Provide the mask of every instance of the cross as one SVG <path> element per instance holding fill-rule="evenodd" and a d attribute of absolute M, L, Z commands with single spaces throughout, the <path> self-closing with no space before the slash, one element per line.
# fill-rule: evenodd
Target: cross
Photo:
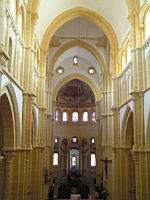
<path fill-rule="evenodd" d="M 107 166 L 108 168 L 108 163 L 111 162 L 112 162 L 112 160 L 108 160 L 107 157 L 105 159 L 101 159 L 102 163 L 103 161 L 105 165 L 105 170 L 106 178 L 107 180 L 108 171 L 106 170 L 108 170 Z"/>

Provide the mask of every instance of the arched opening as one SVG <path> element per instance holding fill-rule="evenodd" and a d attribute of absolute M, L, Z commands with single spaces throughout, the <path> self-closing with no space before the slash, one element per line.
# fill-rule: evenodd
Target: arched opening
<path fill-rule="evenodd" d="M 127 112 L 126 118 L 124 124 L 125 122 L 124 131 L 124 139 L 122 153 L 122 158 L 121 156 L 122 162 L 122 166 L 123 166 L 122 170 L 126 172 L 126 173 L 125 177 L 122 173 L 122 194 L 124 197 L 124 199 L 135 200 L 136 198 L 136 193 L 135 188 L 136 190 L 135 183 L 135 164 L 133 158 L 132 151 L 134 143 L 133 128 L 134 130 L 133 123 L 133 112 L 129 109 Z"/>
<path fill-rule="evenodd" d="M 2 135 L 3 141 L 1 142 L 2 144 L 2 148 L 14 148 L 15 141 L 14 140 L 14 132 L 15 134 L 14 126 L 13 115 L 10 102 L 6 94 L 6 93 L 1 96 L 0 107 L 0 113 L 2 113 L 1 118 L 2 125 L 1 125 L 3 133 L 2 131 L 2 133 L 3 137 Z"/>
<path fill-rule="evenodd" d="M 0 101 L 0 160 L 2 157 L 2 161 L 0 165 L 0 199 L 6 199 L 9 197 L 10 193 L 7 189 L 9 190 L 12 185 L 11 186 L 11 180 L 9 180 L 8 181 L 8 177 L 9 175 L 9 179 L 12 179 L 12 173 L 8 175 L 8 168 L 6 167 L 8 167 L 6 163 L 8 159 L 4 159 L 5 151 L 5 150 L 10 149 L 14 149 L 15 140 L 14 137 L 15 131 L 14 124 L 13 115 L 9 98 L 5 92 L 0 98 L 1 98 Z"/>
<path fill-rule="evenodd" d="M 53 176 L 55 180 L 55 185 L 59 184 L 58 188 L 60 191 L 63 186 L 63 181 L 65 176 L 67 184 L 69 180 L 69 184 L 69 185 L 73 184 L 70 181 L 73 180 L 66 177 L 75 177 L 72 179 L 76 179 L 75 183 L 75 191 L 77 192 L 81 184 L 78 185 L 77 183 L 84 183 L 82 182 L 85 178 L 87 185 L 92 185 L 96 177 L 96 145 L 95 140 L 91 145 L 91 138 L 95 138 L 97 133 L 96 130 L 96 123 L 90 123 L 92 122 L 89 118 L 91 111 L 96 113 L 95 96 L 92 90 L 87 83 L 76 78 L 69 80 L 61 86 L 57 93 L 56 98 L 55 111 L 60 110 L 63 112 L 61 121 L 56 120 L 54 128 L 54 149 L 53 151 L 56 158 L 58 161 L 58 154 L 59 156 L 59 161 L 58 165 L 53 164 Z M 62 144 L 55 143 L 55 138 L 61 138 Z M 68 191 L 74 192 L 72 186 Z M 68 116 L 66 121 L 66 111 Z M 69 140 L 65 139 L 69 137 Z M 89 142 L 84 143 L 88 140 Z"/>

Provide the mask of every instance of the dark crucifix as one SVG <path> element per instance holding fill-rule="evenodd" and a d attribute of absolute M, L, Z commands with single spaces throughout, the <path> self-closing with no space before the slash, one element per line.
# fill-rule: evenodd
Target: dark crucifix
<path fill-rule="evenodd" d="M 112 160 L 108 160 L 107 157 L 105 159 L 101 159 L 102 163 L 103 161 L 105 165 L 105 169 L 106 179 L 107 179 L 108 175 L 107 177 L 108 173 L 108 163 L 110 162 L 111 164 Z"/>

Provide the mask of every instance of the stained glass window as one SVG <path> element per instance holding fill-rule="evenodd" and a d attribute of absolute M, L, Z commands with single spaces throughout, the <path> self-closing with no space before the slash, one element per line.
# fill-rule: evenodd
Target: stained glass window
<path fill-rule="evenodd" d="M 91 166 L 94 166 L 92 167 L 96 166 L 96 157 L 95 153 L 91 153 Z"/>
<path fill-rule="evenodd" d="M 82 115 L 82 121 L 87 122 L 88 120 L 88 112 L 86 111 L 84 111 Z"/>
<path fill-rule="evenodd" d="M 64 122 L 68 121 L 68 113 L 65 111 L 63 111 L 62 118 L 63 123 Z"/>
<path fill-rule="evenodd" d="M 53 155 L 53 165 L 56 165 L 54 166 L 58 165 L 58 153 L 55 152 Z"/>
<path fill-rule="evenodd" d="M 72 121 L 74 122 L 78 122 L 78 112 L 76 111 L 75 110 L 72 114 Z"/>

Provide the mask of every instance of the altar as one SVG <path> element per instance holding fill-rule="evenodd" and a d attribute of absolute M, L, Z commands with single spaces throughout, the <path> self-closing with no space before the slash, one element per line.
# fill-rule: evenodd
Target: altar
<path fill-rule="evenodd" d="M 81 195 L 79 194 L 71 194 L 71 200 L 80 200 L 81 199 Z"/>

